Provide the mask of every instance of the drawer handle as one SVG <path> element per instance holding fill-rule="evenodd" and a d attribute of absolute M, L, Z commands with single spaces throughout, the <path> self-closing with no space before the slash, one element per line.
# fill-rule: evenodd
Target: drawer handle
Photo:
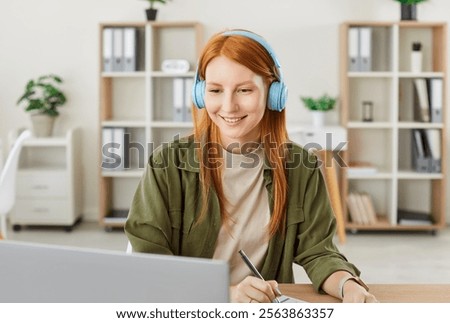
<path fill-rule="evenodd" d="M 36 190 L 48 190 L 49 187 L 46 185 L 36 185 L 31 187 L 33 188 L 31 189 Z"/>
<path fill-rule="evenodd" d="M 35 213 L 48 213 L 49 211 L 49 209 L 47 208 L 34 208 L 33 211 Z"/>

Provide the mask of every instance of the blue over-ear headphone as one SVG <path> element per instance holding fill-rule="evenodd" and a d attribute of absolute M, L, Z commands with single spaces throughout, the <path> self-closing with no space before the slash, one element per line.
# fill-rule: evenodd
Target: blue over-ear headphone
<path fill-rule="evenodd" d="M 267 105 L 270 110 L 281 111 L 285 108 L 287 97 L 287 88 L 283 80 L 281 70 L 281 66 L 271 46 L 260 36 L 248 31 L 240 30 L 225 31 L 222 35 L 226 36 L 237 35 L 246 37 L 251 39 L 262 45 L 271 57 L 278 71 L 279 76 L 279 80 L 270 84 L 267 101 Z M 205 107 L 204 97 L 206 88 L 204 80 L 200 80 L 199 75 L 198 66 L 197 69 L 194 84 L 192 90 L 192 100 L 195 106 L 200 109 Z"/>

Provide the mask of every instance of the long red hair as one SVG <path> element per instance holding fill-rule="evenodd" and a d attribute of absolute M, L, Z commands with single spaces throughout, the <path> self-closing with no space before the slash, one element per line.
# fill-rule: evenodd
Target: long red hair
<path fill-rule="evenodd" d="M 269 225 L 269 235 L 273 236 L 276 232 L 284 229 L 288 187 L 285 166 L 285 161 L 287 152 L 285 144 L 288 140 L 286 128 L 285 109 L 280 112 L 266 109 L 261 122 L 261 131 L 260 136 L 265 152 L 266 157 L 273 171 L 273 201 L 269 201 L 273 206 L 271 219 Z M 206 68 L 210 61 L 219 56 L 224 56 L 236 62 L 245 66 L 262 77 L 267 87 L 273 82 L 279 79 L 278 71 L 272 58 L 261 44 L 247 37 L 239 35 L 225 35 L 218 33 L 211 38 L 205 46 L 200 56 L 198 68 L 199 79 L 204 79 Z M 221 155 L 221 151 L 216 149 L 216 143 L 220 143 L 220 130 L 212 121 L 205 110 L 198 110 L 194 109 L 194 137 L 196 141 L 201 143 L 202 148 L 198 150 L 200 165 L 200 179 L 202 183 L 202 211 L 199 219 L 206 215 L 208 197 L 212 189 L 216 192 L 221 210 L 222 223 L 227 223 L 229 216 L 225 211 L 226 198 L 224 194 L 221 179 L 222 168 L 211 162 L 217 162 Z"/>

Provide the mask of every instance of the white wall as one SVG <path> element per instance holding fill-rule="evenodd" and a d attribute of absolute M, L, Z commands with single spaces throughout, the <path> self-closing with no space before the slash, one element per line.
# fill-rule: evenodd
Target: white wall
<path fill-rule="evenodd" d="M 28 115 L 15 105 L 28 80 L 39 75 L 52 72 L 62 76 L 65 80 L 64 88 L 68 97 L 68 104 L 62 108 L 56 131 L 60 133 L 69 127 L 76 126 L 83 128 L 83 154 L 84 212 L 87 219 L 97 220 L 98 184 L 98 125 L 99 93 L 98 81 L 99 61 L 98 26 L 100 22 L 125 21 L 143 21 L 145 16 L 143 9 L 147 6 L 146 2 L 138 0 L 80 0 L 76 1 L 62 0 L 22 0 L 18 1 L 2 1 L 0 12 L 0 138 L 5 142 L 9 131 L 14 128 L 29 125 Z M 213 33 L 229 27 L 249 29 L 263 35 L 275 49 L 281 62 L 290 93 L 288 104 L 288 118 L 290 122 L 309 122 L 311 118 L 299 100 L 299 95 L 319 95 L 325 92 L 338 96 L 338 25 L 345 20 L 376 20 L 391 21 L 399 19 L 399 4 L 393 0 L 241 0 L 172 0 L 160 9 L 158 20 L 180 20 L 199 21 L 204 24 L 206 39 Z M 419 6 L 419 20 L 446 21 L 450 20 L 450 2 L 446 0 L 432 0 Z M 328 123 L 338 123 L 338 111 L 328 113 Z M 449 211 L 446 219 L 450 219 Z"/>

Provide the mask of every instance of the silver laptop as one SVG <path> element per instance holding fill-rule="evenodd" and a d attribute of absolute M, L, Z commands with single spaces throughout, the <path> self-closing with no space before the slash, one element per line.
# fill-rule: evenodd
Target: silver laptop
<path fill-rule="evenodd" d="M 0 302 L 65 302 L 76 303 L 83 302 L 154 303 L 163 302 L 167 303 L 180 302 L 202 303 L 211 302 L 229 302 L 229 273 L 228 264 L 222 261 L 197 258 L 118 252 L 8 241 L 0 241 Z"/>

